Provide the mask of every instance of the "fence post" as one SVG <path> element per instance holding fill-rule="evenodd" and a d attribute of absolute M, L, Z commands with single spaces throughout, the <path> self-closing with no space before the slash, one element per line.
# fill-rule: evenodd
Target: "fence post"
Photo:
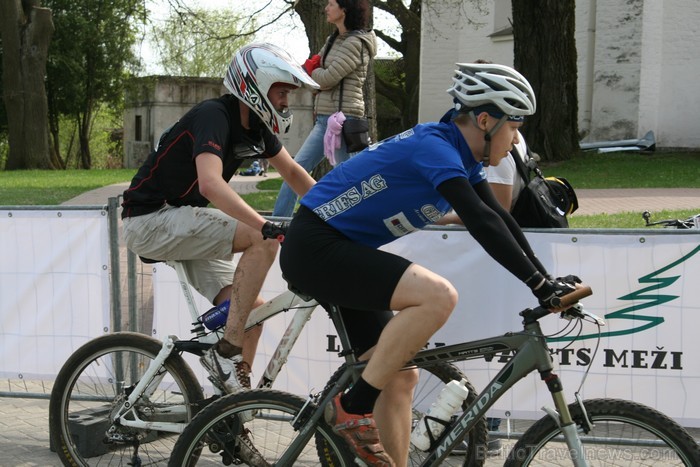
<path fill-rule="evenodd" d="M 109 197 L 108 202 L 109 230 L 111 281 L 111 313 L 113 332 L 121 331 L 122 322 L 121 317 L 121 290 L 120 281 L 121 277 L 120 272 L 120 252 L 118 238 L 118 197 Z"/>
<path fill-rule="evenodd" d="M 127 249 L 126 253 L 127 259 L 127 287 L 129 326 L 129 330 L 133 332 L 140 332 L 137 325 L 137 317 L 136 304 L 137 300 L 136 291 L 136 255 L 131 251 Z"/>

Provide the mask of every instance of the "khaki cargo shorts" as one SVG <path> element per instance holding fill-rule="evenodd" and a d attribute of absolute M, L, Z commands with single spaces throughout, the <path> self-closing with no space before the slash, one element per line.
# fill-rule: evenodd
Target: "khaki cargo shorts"
<path fill-rule="evenodd" d="M 211 302 L 221 290 L 232 283 L 234 270 L 232 247 L 238 221 L 217 209 L 186 206 L 180 207 L 166 206 L 154 213 L 123 219 L 124 238 L 128 248 L 139 256 L 158 261 L 178 260 L 182 262 L 193 287 Z"/>

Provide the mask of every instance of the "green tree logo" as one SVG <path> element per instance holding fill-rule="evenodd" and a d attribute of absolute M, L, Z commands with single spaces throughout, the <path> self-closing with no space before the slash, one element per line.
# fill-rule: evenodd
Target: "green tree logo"
<path fill-rule="evenodd" d="M 605 319 L 609 322 L 613 320 L 626 320 L 630 322 L 630 326 L 624 329 L 600 333 L 601 337 L 608 337 L 626 335 L 640 332 L 657 326 L 664 322 L 664 317 L 646 315 L 642 310 L 664 304 L 677 299 L 678 295 L 662 294 L 662 290 L 673 284 L 681 277 L 680 275 L 664 276 L 666 272 L 683 263 L 700 252 L 700 245 L 679 259 L 659 269 L 641 277 L 638 281 L 644 287 L 620 297 L 617 300 L 636 301 L 640 303 L 604 315 Z M 597 338 L 599 334 L 580 335 L 574 338 L 567 336 L 548 338 L 548 342 L 555 342 L 581 340 L 588 338 Z"/>

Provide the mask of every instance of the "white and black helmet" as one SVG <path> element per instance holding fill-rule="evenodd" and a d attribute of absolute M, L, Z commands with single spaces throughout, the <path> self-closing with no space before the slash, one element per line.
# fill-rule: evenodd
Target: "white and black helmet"
<path fill-rule="evenodd" d="M 286 83 L 297 87 L 305 86 L 311 89 L 319 89 L 319 85 L 298 65 L 286 51 L 272 44 L 266 43 L 253 43 L 239 49 L 235 54 L 228 68 L 224 81 L 225 87 L 254 111 L 274 134 L 283 134 L 288 132 L 292 123 L 292 113 L 288 108 L 278 112 L 268 99 L 268 93 L 272 85 L 276 83 Z"/>
<path fill-rule="evenodd" d="M 536 101 L 533 89 L 525 77 L 515 70 L 507 66 L 495 64 L 475 63 L 457 63 L 457 69 L 453 78 L 453 85 L 446 91 L 455 98 L 455 108 L 459 111 L 463 111 L 489 105 L 494 105 L 509 117 L 522 117 L 534 114 L 536 109 Z"/>

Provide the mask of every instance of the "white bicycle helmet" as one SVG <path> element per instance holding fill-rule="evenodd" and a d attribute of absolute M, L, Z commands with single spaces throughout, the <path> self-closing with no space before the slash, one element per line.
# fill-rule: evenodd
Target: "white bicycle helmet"
<path fill-rule="evenodd" d="M 536 99 L 531 86 L 525 77 L 515 70 L 507 66 L 495 64 L 473 63 L 457 63 L 457 69 L 453 78 L 453 86 L 446 91 L 455 98 L 455 108 L 462 111 L 486 105 L 496 105 L 505 115 L 514 117 L 532 115 L 536 109 Z"/>
<path fill-rule="evenodd" d="M 286 108 L 281 111 L 275 109 L 268 98 L 268 93 L 272 85 L 276 83 L 284 83 L 299 87 L 303 85 L 311 89 L 319 89 L 319 85 L 298 65 L 286 51 L 272 44 L 266 43 L 253 43 L 239 49 L 235 54 L 228 68 L 224 81 L 225 87 L 257 114 L 269 129 L 275 134 L 283 134 L 288 132 L 292 123 L 292 111 Z"/>
<path fill-rule="evenodd" d="M 477 118 L 475 114 L 485 111 L 500 120 L 495 126 L 484 134 L 485 143 L 482 158 L 482 162 L 485 168 L 490 165 L 490 145 L 492 137 L 507 120 L 516 121 L 523 121 L 525 116 L 534 114 L 536 107 L 535 93 L 526 78 L 512 68 L 503 65 L 482 63 L 457 63 L 457 69 L 453 78 L 453 85 L 447 91 L 454 99 L 456 112 L 469 114 L 476 125 Z"/>

